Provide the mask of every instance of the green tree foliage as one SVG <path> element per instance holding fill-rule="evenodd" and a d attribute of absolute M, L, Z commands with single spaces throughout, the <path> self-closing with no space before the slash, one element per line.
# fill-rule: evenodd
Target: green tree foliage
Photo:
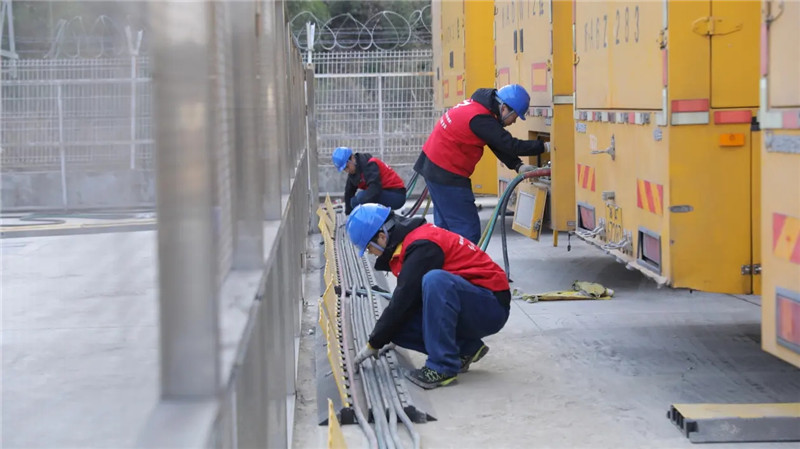
<path fill-rule="evenodd" d="M 286 3 L 286 7 L 287 19 L 290 19 L 303 11 L 313 13 L 319 20 L 324 21 L 328 20 L 330 17 L 329 9 L 326 1 L 318 0 L 292 0 L 287 2 Z"/>
<path fill-rule="evenodd" d="M 287 18 L 290 19 L 299 13 L 305 11 L 313 13 L 317 18 L 323 22 L 334 16 L 348 13 L 363 23 L 375 14 L 382 11 L 393 11 L 407 19 L 416 10 L 420 10 L 430 5 L 431 0 L 376 0 L 372 1 L 352 0 L 293 0 L 286 2 Z"/>

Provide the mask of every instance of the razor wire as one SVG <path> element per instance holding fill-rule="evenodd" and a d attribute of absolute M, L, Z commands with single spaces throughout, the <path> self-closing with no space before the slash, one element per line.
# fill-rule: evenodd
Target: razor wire
<path fill-rule="evenodd" d="M 48 51 L 42 59 L 109 58 L 138 55 L 140 51 L 144 32 L 140 29 L 134 33 L 129 25 L 122 26 L 112 18 L 106 15 L 100 15 L 87 27 L 82 16 L 76 16 L 68 20 L 64 19 L 59 19 L 54 28 L 53 38 Z"/>
<path fill-rule="evenodd" d="M 414 44 L 431 45 L 430 5 L 411 13 L 406 17 L 396 12 L 385 10 L 374 14 L 363 22 L 349 13 L 339 14 L 323 21 L 309 11 L 302 11 L 290 19 L 289 24 L 294 44 L 303 51 L 313 50 L 317 46 L 326 51 L 337 50 L 395 50 Z M 318 31 L 314 34 L 312 46 L 308 44 L 307 23 L 312 23 Z"/>

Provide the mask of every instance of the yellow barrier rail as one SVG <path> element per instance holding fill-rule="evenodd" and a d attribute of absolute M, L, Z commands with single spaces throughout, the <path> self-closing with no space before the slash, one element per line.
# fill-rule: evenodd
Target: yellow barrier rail
<path fill-rule="evenodd" d="M 346 442 L 340 425 L 337 418 L 332 400 L 328 399 L 328 412 L 329 417 L 328 422 L 328 442 L 327 447 L 330 449 L 347 449 Z"/>

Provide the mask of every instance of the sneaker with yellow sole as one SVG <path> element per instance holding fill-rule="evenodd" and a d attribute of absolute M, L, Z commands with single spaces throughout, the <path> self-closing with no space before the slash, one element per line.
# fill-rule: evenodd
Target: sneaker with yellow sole
<path fill-rule="evenodd" d="M 457 376 L 440 373 L 424 365 L 422 368 L 406 372 L 405 375 L 411 382 L 425 389 L 432 389 L 440 386 L 444 386 L 449 384 L 456 380 Z"/>
<path fill-rule="evenodd" d="M 458 373 L 464 373 L 468 371 L 471 364 L 477 362 L 486 355 L 489 351 L 489 347 L 487 345 L 483 345 L 471 356 L 464 356 L 460 357 L 461 363 L 461 367 Z"/>

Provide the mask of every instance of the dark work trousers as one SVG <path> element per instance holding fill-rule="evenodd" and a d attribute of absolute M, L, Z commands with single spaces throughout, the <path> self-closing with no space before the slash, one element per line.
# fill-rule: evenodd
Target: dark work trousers
<path fill-rule="evenodd" d="M 398 209 L 404 206 L 406 201 L 406 197 L 402 190 L 382 190 L 378 197 L 376 202 L 392 209 Z M 367 190 L 360 190 L 351 200 L 351 207 L 355 208 L 358 204 L 363 204 L 363 199 Z"/>
<path fill-rule="evenodd" d="M 434 224 L 439 227 L 456 233 L 477 244 L 481 237 L 480 221 L 473 192 L 470 187 L 453 186 L 426 182 L 434 205 Z"/>
<path fill-rule="evenodd" d="M 482 338 L 499 332 L 505 324 L 509 316 L 509 309 L 501 304 L 490 290 L 472 284 L 463 278 L 446 271 L 437 269 L 429 272 L 423 277 L 423 305 L 421 310 L 413 316 L 395 336 L 392 341 L 399 346 L 427 354 L 426 366 L 440 373 L 452 375 L 458 373 L 461 367 L 460 357 L 474 355 L 483 345 Z"/>

